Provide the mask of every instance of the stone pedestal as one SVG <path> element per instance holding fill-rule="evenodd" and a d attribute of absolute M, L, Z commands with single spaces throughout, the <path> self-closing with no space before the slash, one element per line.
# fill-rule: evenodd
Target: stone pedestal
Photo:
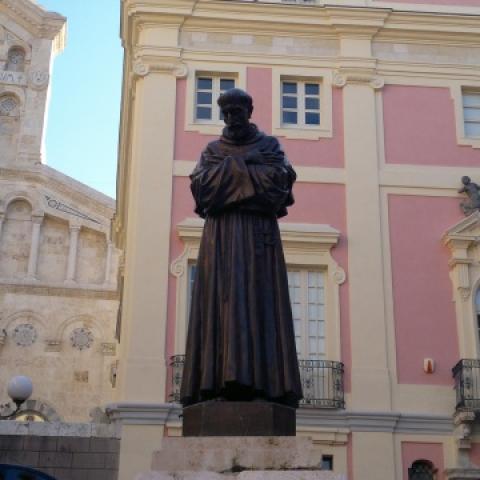
<path fill-rule="evenodd" d="M 210 401 L 183 408 L 183 437 L 231 436 L 296 436 L 296 409 L 274 403 L 264 402 L 228 402 Z"/>
<path fill-rule="evenodd" d="M 334 474 L 333 472 L 319 470 L 321 463 L 321 451 L 314 448 L 310 439 L 302 437 L 168 437 L 162 440 L 162 449 L 154 453 L 152 464 L 152 472 L 138 475 L 135 480 L 347 480 L 345 475 Z"/>

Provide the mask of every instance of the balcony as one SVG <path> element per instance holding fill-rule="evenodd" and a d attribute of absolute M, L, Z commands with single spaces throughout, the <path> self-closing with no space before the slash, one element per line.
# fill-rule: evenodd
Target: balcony
<path fill-rule="evenodd" d="M 299 360 L 299 365 L 304 397 L 300 403 L 300 408 L 342 409 L 345 406 L 343 381 L 344 373 L 344 365 L 340 362 L 325 360 Z M 169 399 L 173 402 L 179 403 L 180 399 L 180 388 L 182 380 L 183 369 L 185 357 L 184 355 L 176 355 L 171 357 L 170 365 L 172 376 L 172 392 Z"/>
<path fill-rule="evenodd" d="M 456 410 L 480 410 L 480 359 L 461 359 L 452 370 L 453 376 L 455 380 L 456 400 Z"/>

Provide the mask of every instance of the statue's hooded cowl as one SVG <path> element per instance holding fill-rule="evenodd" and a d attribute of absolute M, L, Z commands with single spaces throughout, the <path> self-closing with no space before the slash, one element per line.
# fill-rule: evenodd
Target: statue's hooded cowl
<path fill-rule="evenodd" d="M 287 214 L 286 207 L 293 204 L 292 187 L 296 174 L 286 159 L 277 140 L 258 131 L 254 125 L 250 125 L 249 136 L 236 144 L 226 128 L 221 138 L 208 145 L 191 176 L 191 188 L 196 204 L 196 213 L 206 219 L 201 243 L 191 302 L 185 365 L 181 390 L 181 401 L 185 406 L 206 400 L 223 397 L 228 400 L 251 400 L 260 398 L 296 407 L 302 395 L 289 294 L 287 274 L 278 225 L 277 218 Z"/>

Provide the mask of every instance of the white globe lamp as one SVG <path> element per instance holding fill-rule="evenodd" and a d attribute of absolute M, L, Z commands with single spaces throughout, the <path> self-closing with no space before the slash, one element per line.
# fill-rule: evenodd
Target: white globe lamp
<path fill-rule="evenodd" d="M 24 402 L 31 396 L 33 390 L 33 386 L 32 381 L 29 377 L 25 376 L 15 376 L 8 382 L 7 392 L 9 396 L 15 403 L 18 407 Z"/>

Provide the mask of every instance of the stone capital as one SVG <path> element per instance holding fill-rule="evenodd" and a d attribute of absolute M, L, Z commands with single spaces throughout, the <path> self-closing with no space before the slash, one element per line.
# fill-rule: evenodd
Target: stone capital
<path fill-rule="evenodd" d="M 168 59 L 143 56 L 145 57 L 140 57 L 135 60 L 132 65 L 132 71 L 135 77 L 140 78 L 145 77 L 151 73 L 157 73 L 170 74 L 178 78 L 183 78 L 187 76 L 188 72 L 188 67 L 182 62 L 176 59 Z"/>
<path fill-rule="evenodd" d="M 333 86 L 340 88 L 343 88 L 344 86 L 353 84 L 370 86 L 373 90 L 379 90 L 383 88 L 385 84 L 384 79 L 373 72 L 363 71 L 345 71 L 339 70 L 334 74 L 333 79 Z"/>

